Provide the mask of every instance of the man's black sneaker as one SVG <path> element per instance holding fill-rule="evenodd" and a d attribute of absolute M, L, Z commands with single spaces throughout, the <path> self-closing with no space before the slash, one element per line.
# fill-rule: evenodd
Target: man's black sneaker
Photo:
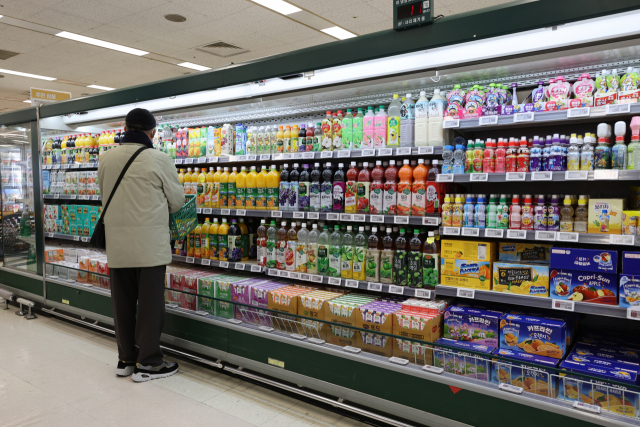
<path fill-rule="evenodd" d="M 116 375 L 122 377 L 131 376 L 134 372 L 136 364 L 135 362 L 125 362 L 119 359 L 116 371 Z"/>
<path fill-rule="evenodd" d="M 168 362 L 164 361 L 161 365 L 155 367 L 151 366 L 147 366 L 139 364 L 136 365 L 132 378 L 133 382 L 144 382 L 149 381 L 155 379 L 165 378 L 171 376 L 177 372 L 179 368 L 178 364 L 174 362 Z"/>

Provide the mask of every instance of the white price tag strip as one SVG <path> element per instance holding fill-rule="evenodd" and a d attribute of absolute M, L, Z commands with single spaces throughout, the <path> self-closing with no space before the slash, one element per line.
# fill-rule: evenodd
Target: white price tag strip
<path fill-rule="evenodd" d="M 619 178 L 619 171 L 615 169 L 611 169 L 613 170 L 594 170 L 594 172 L 593 176 L 594 180 L 618 180 Z"/>
<path fill-rule="evenodd" d="M 221 213 L 219 214 L 224 215 L 230 215 L 230 209 L 221 209 Z"/>
<path fill-rule="evenodd" d="M 380 215 L 371 215 L 370 217 L 370 221 L 373 223 L 384 223 L 384 216 Z"/>
<path fill-rule="evenodd" d="M 532 172 L 531 175 L 531 180 L 534 181 L 551 181 L 553 178 L 553 172 L 549 171 L 544 171 L 546 172 Z"/>
<path fill-rule="evenodd" d="M 617 245 L 628 245 L 633 246 L 635 243 L 635 236 L 633 235 L 610 235 L 610 244 Z"/>
<path fill-rule="evenodd" d="M 426 365 L 421 368 L 425 371 L 435 374 L 442 374 L 444 371 L 444 369 L 439 367 L 437 367 L 430 365 Z"/>
<path fill-rule="evenodd" d="M 430 155 L 434 154 L 434 147 L 432 146 L 428 146 L 424 147 L 418 147 L 418 154 L 421 155 Z"/>
<path fill-rule="evenodd" d="M 402 286 L 389 285 L 388 293 L 402 295 L 404 294 L 404 287 Z"/>
<path fill-rule="evenodd" d="M 271 276 L 278 276 L 278 270 L 276 269 L 269 269 L 268 271 L 268 275 Z"/>
<path fill-rule="evenodd" d="M 100 195 L 93 195 L 92 197 L 91 195 L 91 200 L 96 201 L 102 200 L 101 199 Z"/>
<path fill-rule="evenodd" d="M 555 241 L 556 239 L 556 232 L 554 231 L 541 231 L 539 230 L 535 232 L 535 239 L 538 240 L 551 241 Z"/>
<path fill-rule="evenodd" d="M 386 149 L 379 149 L 378 151 L 378 155 L 381 156 L 391 156 L 392 154 L 392 149 L 388 148 Z"/>
<path fill-rule="evenodd" d="M 421 289 L 416 289 L 415 292 L 415 297 L 429 299 L 433 298 L 432 297 L 432 292 L 431 290 Z"/>
<path fill-rule="evenodd" d="M 390 359 L 389 357 L 389 362 L 392 363 L 404 366 L 405 364 L 406 366 L 409 362 L 409 360 L 396 357 L 391 357 Z"/>
<path fill-rule="evenodd" d="M 235 265 L 235 269 L 238 270 L 244 270 L 245 268 L 245 264 L 241 263 L 236 263 Z"/>
<path fill-rule="evenodd" d="M 475 297 L 475 289 L 457 288 L 456 296 L 461 298 L 465 298 L 474 299 Z"/>
<path fill-rule="evenodd" d="M 479 119 L 479 125 L 481 126 L 494 125 L 498 124 L 498 116 L 481 116 Z"/>
<path fill-rule="evenodd" d="M 354 214 L 353 217 L 353 221 L 356 222 L 365 222 L 365 218 L 366 218 L 364 214 Z"/>
<path fill-rule="evenodd" d="M 598 405 L 593 405 L 582 402 L 573 402 L 573 408 L 584 411 L 592 413 L 599 414 L 601 413 L 601 407 L 597 406 Z"/>
<path fill-rule="evenodd" d="M 375 156 L 375 150 L 373 149 L 366 149 L 361 151 L 363 152 L 361 153 L 362 157 Z"/>
<path fill-rule="evenodd" d="M 217 157 L 207 157 L 207 162 L 210 163 L 214 163 L 218 162 L 219 158 Z"/>
<path fill-rule="evenodd" d="M 586 107 L 582 107 L 584 108 L 572 108 L 567 110 L 567 118 L 589 117 L 590 115 L 590 108 Z"/>
<path fill-rule="evenodd" d="M 299 278 L 299 273 L 295 272 L 290 272 L 289 274 L 289 278 L 294 279 L 295 279 L 299 280 L 300 276 Z"/>
<path fill-rule="evenodd" d="M 251 272 L 261 272 L 262 270 L 262 266 L 258 265 L 252 265 L 251 268 Z"/>
<path fill-rule="evenodd" d="M 289 272 L 284 270 L 279 270 L 279 277 L 287 277 L 288 279 L 289 275 Z"/>
<path fill-rule="evenodd" d="M 202 259 L 201 264 L 204 265 L 210 266 L 211 264 L 211 260 L 209 259 Z"/>
<path fill-rule="evenodd" d="M 304 153 L 303 156 L 304 159 L 314 159 L 314 153 L 312 152 L 306 152 L 308 153 Z"/>
<path fill-rule="evenodd" d="M 91 242 L 90 241 L 91 238 L 89 237 L 81 237 L 81 241 L 85 243 Z"/>
<path fill-rule="evenodd" d="M 198 214 L 202 213 L 202 208 L 196 208 L 196 213 Z"/>
<path fill-rule="evenodd" d="M 516 394 L 521 394 L 523 393 L 523 389 L 524 388 L 505 383 L 501 383 L 499 386 L 499 389 L 508 392 Z"/>
<path fill-rule="evenodd" d="M 411 148 L 409 147 L 402 147 L 404 148 L 400 148 L 396 149 L 396 155 L 411 155 Z"/>
<path fill-rule="evenodd" d="M 527 235 L 527 234 L 526 230 L 507 230 L 507 235 L 506 237 L 510 239 L 526 239 Z"/>
<path fill-rule="evenodd" d="M 203 208 L 203 213 L 206 214 L 212 214 L 212 209 L 210 208 L 205 208 L 204 210 Z"/>
<path fill-rule="evenodd" d="M 379 283 L 369 282 L 368 283 L 367 289 L 371 291 L 381 292 L 382 290 L 382 284 Z"/>
<path fill-rule="evenodd" d="M 187 158 L 185 159 L 184 160 L 184 164 L 193 164 L 193 160 L 195 159 L 191 158 Z"/>
<path fill-rule="evenodd" d="M 461 231 L 461 228 L 459 227 L 443 227 L 443 234 L 446 235 L 460 235 Z"/>
<path fill-rule="evenodd" d="M 339 278 L 329 278 L 328 283 L 331 285 L 340 286 L 341 284 L 341 279 Z"/>
<path fill-rule="evenodd" d="M 436 179 L 437 182 L 453 182 L 454 180 L 454 174 L 437 174 Z"/>
<path fill-rule="evenodd" d="M 437 217 L 424 217 L 421 225 L 436 226 L 439 224 L 439 218 Z"/>
<path fill-rule="evenodd" d="M 73 240 L 76 241 L 80 241 L 80 236 L 73 236 Z"/>
<path fill-rule="evenodd" d="M 306 281 L 310 281 L 310 275 L 308 274 L 302 273 L 298 276 L 300 276 L 300 280 Z"/>
<path fill-rule="evenodd" d="M 339 214 L 337 213 L 327 213 L 326 218 L 327 220 L 338 221 L 340 218 Z"/>
<path fill-rule="evenodd" d="M 463 227 L 460 229 L 458 229 L 462 232 L 460 234 L 463 236 L 471 236 L 478 237 L 479 235 L 479 228 Z"/>
<path fill-rule="evenodd" d="M 257 157 L 256 155 L 248 155 L 246 156 L 247 160 L 248 161 L 256 161 Z"/>
<path fill-rule="evenodd" d="M 259 156 L 259 160 L 261 161 L 270 160 L 271 155 L 269 154 L 262 154 Z"/>
<path fill-rule="evenodd" d="M 340 158 L 346 158 L 350 157 L 351 152 L 348 150 L 340 150 L 342 151 L 338 151 L 338 153 L 337 157 Z"/>
<path fill-rule="evenodd" d="M 333 156 L 333 152 L 331 151 L 324 151 L 322 152 L 321 153 L 321 158 L 332 158 Z"/>
<path fill-rule="evenodd" d="M 305 215 L 304 212 L 300 212 L 296 211 L 297 212 L 293 212 L 293 218 L 296 219 L 304 219 Z"/>
<path fill-rule="evenodd" d="M 200 163 L 205 163 L 207 162 L 207 158 L 205 157 L 201 157 L 197 159 L 197 162 Z"/>
<path fill-rule="evenodd" d="M 356 280 L 345 280 L 345 287 L 354 288 L 358 288 L 359 286 L 359 282 Z"/>
<path fill-rule="evenodd" d="M 187 263 L 195 263 L 195 258 L 193 257 L 187 257 L 186 260 Z"/>
<path fill-rule="evenodd" d="M 449 119 L 443 121 L 443 128 L 446 129 L 455 128 L 459 128 L 460 122 L 460 120 L 458 119 Z"/>
<path fill-rule="evenodd" d="M 395 216 L 394 219 L 394 223 L 397 224 L 409 224 L 409 217 L 407 216 Z"/>
<path fill-rule="evenodd" d="M 290 153 L 285 153 L 282 155 L 282 159 L 284 160 L 288 160 L 292 159 L 292 156 L 294 156 Z"/>
<path fill-rule="evenodd" d="M 534 113 L 532 112 L 528 112 L 526 113 L 518 113 L 514 114 L 514 123 L 526 122 L 530 122 L 534 121 Z"/>
<path fill-rule="evenodd" d="M 282 216 L 282 212 L 280 211 L 271 211 L 271 217 L 274 218 L 281 218 Z"/>
<path fill-rule="evenodd" d="M 294 153 L 293 156 L 294 159 L 298 159 L 298 160 L 303 158 L 303 154 L 301 153 Z"/>
<path fill-rule="evenodd" d="M 524 172 L 507 172 L 506 175 L 506 181 L 525 181 L 526 177 L 526 173 Z"/>
<path fill-rule="evenodd" d="M 640 309 L 627 308 L 627 319 L 634 320 L 640 320 Z"/>
<path fill-rule="evenodd" d="M 348 214 L 340 214 L 340 220 L 343 221 L 348 221 L 348 222 L 352 221 L 352 215 Z"/>
<path fill-rule="evenodd" d="M 565 174 L 565 180 L 587 180 L 588 178 L 588 171 L 566 171 Z"/>
<path fill-rule="evenodd" d="M 239 210 L 235 210 L 237 211 L 235 212 L 237 216 L 246 216 L 246 210 L 242 209 L 237 209 Z"/>
<path fill-rule="evenodd" d="M 219 267 L 223 268 L 227 268 L 229 267 L 229 263 L 226 261 L 220 261 L 219 263 Z"/>
<path fill-rule="evenodd" d="M 488 173 L 475 173 L 470 175 L 470 181 L 473 182 L 484 182 L 488 181 Z"/>
<path fill-rule="evenodd" d="M 614 114 L 621 114 L 630 113 L 630 104 L 626 103 L 628 104 L 610 104 L 606 105 L 606 113 L 607 115 Z"/>
<path fill-rule="evenodd" d="M 323 279 L 322 276 L 318 275 L 311 275 L 311 281 L 317 283 L 322 283 Z"/>
<path fill-rule="evenodd" d="M 307 214 L 307 218 L 310 219 L 314 219 L 318 220 L 319 218 L 319 213 L 317 212 L 310 212 L 308 213 Z"/>
<path fill-rule="evenodd" d="M 556 235 L 556 241 L 569 242 L 578 242 L 579 240 L 579 233 L 571 232 L 557 232 Z"/>
<path fill-rule="evenodd" d="M 361 352 L 361 350 L 360 348 L 356 348 L 351 346 L 347 346 L 343 347 L 343 349 L 344 351 L 356 354 Z"/>
<path fill-rule="evenodd" d="M 552 309 L 567 311 L 573 312 L 575 309 L 575 303 L 574 301 L 564 300 L 552 299 Z"/>

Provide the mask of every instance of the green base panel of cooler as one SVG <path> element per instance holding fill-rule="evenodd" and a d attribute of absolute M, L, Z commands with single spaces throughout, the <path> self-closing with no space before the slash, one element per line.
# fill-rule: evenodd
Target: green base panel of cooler
<path fill-rule="evenodd" d="M 24 297 L 28 299 L 32 298 L 40 302 L 42 301 L 43 293 L 43 283 L 41 277 L 30 274 L 26 270 L 23 274 L 15 272 L 16 273 L 4 268 L 0 270 L 0 285 L 4 285 L 9 290 L 13 291 L 16 295 Z M 39 298 L 33 298 L 33 296 L 37 296 Z"/>

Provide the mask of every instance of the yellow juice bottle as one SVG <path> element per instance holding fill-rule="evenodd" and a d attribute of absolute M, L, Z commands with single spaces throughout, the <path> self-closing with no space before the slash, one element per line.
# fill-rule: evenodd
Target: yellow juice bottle
<path fill-rule="evenodd" d="M 113 146 L 114 146 L 115 142 L 115 130 L 113 130 L 113 131 L 109 133 L 109 137 L 107 143 L 108 141 L 108 145 Z"/>
<path fill-rule="evenodd" d="M 193 129 L 188 129 L 188 157 L 190 158 L 194 157 L 194 144 L 195 138 Z"/>
<path fill-rule="evenodd" d="M 228 244 L 227 239 L 228 237 L 229 225 L 226 218 L 222 218 L 222 223 L 218 229 L 218 259 L 221 261 L 228 261 Z"/>
<path fill-rule="evenodd" d="M 201 229 L 201 245 L 200 243 L 201 257 L 203 259 L 209 259 L 209 238 L 210 228 L 211 224 L 209 218 L 205 218 L 205 221 Z"/>
<path fill-rule="evenodd" d="M 245 222 L 244 223 L 244 218 L 240 218 L 238 225 L 241 231 L 242 253 L 241 260 L 248 260 L 249 258 L 250 243 L 249 240 L 249 229 Z"/>
<path fill-rule="evenodd" d="M 205 168 L 201 168 L 198 176 L 196 186 L 197 184 L 197 207 L 206 207 L 205 201 L 206 191 L 205 187 L 206 179 Z"/>
<path fill-rule="evenodd" d="M 237 177 L 238 173 L 236 167 L 233 167 L 231 173 L 229 174 L 227 188 L 227 198 L 229 207 L 236 207 L 237 185 Z"/>
<path fill-rule="evenodd" d="M 278 131 L 276 135 L 276 152 L 279 153 L 283 153 L 284 148 L 284 135 L 283 126 L 278 126 Z"/>
<path fill-rule="evenodd" d="M 209 253 L 209 258 L 213 260 L 217 260 L 219 256 L 218 253 L 218 233 L 220 224 L 218 222 L 218 218 L 214 218 L 214 222 L 211 225 L 209 229 L 209 248 L 208 255 Z"/>
<path fill-rule="evenodd" d="M 220 176 L 219 203 L 219 208 L 226 208 L 230 206 L 228 202 L 228 186 L 229 168 L 224 166 L 223 172 Z"/>
<path fill-rule="evenodd" d="M 279 206 L 279 195 L 280 175 L 275 165 L 271 165 L 271 169 L 267 176 L 267 210 L 278 210 Z"/>
<path fill-rule="evenodd" d="M 184 175 L 184 193 L 187 194 L 191 194 L 191 190 L 192 174 L 191 168 L 187 168 L 187 172 Z"/>
<path fill-rule="evenodd" d="M 202 228 L 201 224 L 198 224 L 194 230 L 193 232 L 194 238 L 194 255 L 192 255 L 196 258 L 201 258 L 202 253 L 201 252 L 201 236 Z"/>
<path fill-rule="evenodd" d="M 288 153 L 292 152 L 290 143 L 291 141 L 291 126 L 287 125 L 285 130 L 283 134 L 283 151 L 284 153 Z"/>
<path fill-rule="evenodd" d="M 256 166 L 252 166 L 250 171 L 247 175 L 246 184 L 245 209 L 250 210 L 256 210 L 257 186 L 256 188 L 257 180 Z"/>
<path fill-rule="evenodd" d="M 208 208 L 213 208 L 213 198 L 214 168 L 210 166 L 209 171 L 206 175 L 205 180 L 205 200 L 204 205 Z"/>
<path fill-rule="evenodd" d="M 194 257 L 195 241 L 194 243 L 195 233 L 195 229 L 188 234 L 187 243 L 187 257 Z"/>
<path fill-rule="evenodd" d="M 192 157 L 200 157 L 201 146 L 200 137 L 200 128 L 195 128 L 193 131 L 194 136 L 193 145 L 193 152 L 194 156 Z"/>
<path fill-rule="evenodd" d="M 178 174 L 178 178 L 181 184 L 184 186 L 184 169 L 179 169 Z"/>
<path fill-rule="evenodd" d="M 237 175 L 236 182 L 236 208 L 246 208 L 246 184 L 247 178 L 246 167 L 241 167 L 241 172 Z"/>
<path fill-rule="evenodd" d="M 256 210 L 267 210 L 267 203 L 266 199 L 267 191 L 267 171 L 266 166 L 263 165 L 259 174 L 257 174 L 256 183 Z"/>
<path fill-rule="evenodd" d="M 298 143 L 299 133 L 299 129 L 297 125 L 293 125 L 293 127 L 291 131 L 290 148 L 290 152 L 295 153 L 299 152 Z"/>
<path fill-rule="evenodd" d="M 220 208 L 220 187 L 221 167 L 217 167 L 215 172 L 213 176 L 213 180 L 212 203 L 212 208 Z"/>

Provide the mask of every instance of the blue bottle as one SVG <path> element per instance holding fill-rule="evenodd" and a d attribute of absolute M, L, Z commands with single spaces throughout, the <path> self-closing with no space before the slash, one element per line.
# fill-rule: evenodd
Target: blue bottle
<path fill-rule="evenodd" d="M 467 194 L 466 199 L 466 203 L 463 208 L 463 216 L 462 227 L 475 227 L 475 215 L 474 217 L 475 202 L 474 198 L 472 194 Z"/>
<path fill-rule="evenodd" d="M 475 214 L 474 212 L 475 226 L 477 228 L 486 228 L 486 222 L 487 218 L 486 216 L 487 212 L 486 199 L 486 195 L 480 193 L 477 198 L 477 202 L 475 206 Z"/>
<path fill-rule="evenodd" d="M 460 144 L 461 145 L 456 145 L 455 150 L 453 154 L 454 159 L 453 164 L 453 174 L 464 174 L 465 172 L 466 145 Z"/>
<path fill-rule="evenodd" d="M 548 135 L 544 143 L 544 145 L 542 149 L 542 171 L 549 171 L 549 160 L 552 140 L 550 135 Z"/>
<path fill-rule="evenodd" d="M 559 134 L 554 134 L 552 141 L 552 145 L 550 149 L 548 168 L 549 171 L 563 171 L 563 147 L 560 142 Z"/>

